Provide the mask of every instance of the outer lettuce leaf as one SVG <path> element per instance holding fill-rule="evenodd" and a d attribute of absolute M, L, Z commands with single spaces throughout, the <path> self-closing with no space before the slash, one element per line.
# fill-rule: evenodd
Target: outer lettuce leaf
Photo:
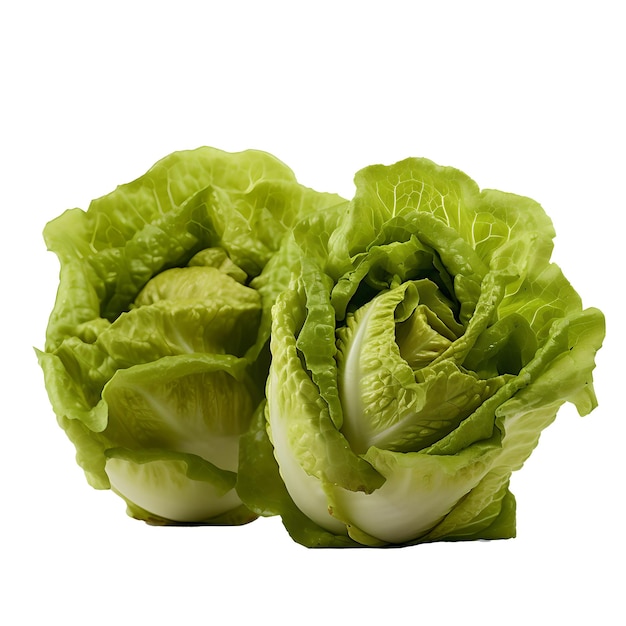
<path fill-rule="evenodd" d="M 211 214 L 211 225 L 221 224 L 220 232 L 227 227 L 223 222 L 228 218 L 238 218 L 243 224 L 258 218 L 257 203 L 241 200 L 249 193 L 254 197 L 257 186 L 268 181 L 283 183 L 297 183 L 293 172 L 276 158 L 264 152 L 250 150 L 234 154 L 207 147 L 194 150 L 176 152 L 159 161 L 147 173 L 136 180 L 119 187 L 113 192 L 92 202 L 87 213 L 75 208 L 46 227 L 46 241 L 62 260 L 75 257 L 86 258 L 114 249 L 124 249 L 133 239 L 138 245 L 137 235 L 142 232 L 173 239 L 169 232 L 158 232 L 162 225 L 174 226 L 178 223 L 180 233 L 188 232 L 189 225 L 168 217 L 178 217 L 191 200 L 198 197 L 199 192 L 209 192 L 204 197 L 215 205 L 215 212 Z M 282 221 L 283 216 L 274 211 L 277 221 Z M 206 230 L 207 225 L 199 223 L 200 230 Z M 297 213 L 292 212 L 287 219 L 293 219 Z M 236 202 L 231 201 L 230 194 L 235 194 Z M 60 227 L 64 225 L 68 228 L 65 232 Z"/>
<path fill-rule="evenodd" d="M 241 503 L 235 491 L 236 474 L 223 471 L 199 457 L 166 451 L 144 449 L 136 451 L 119 448 L 106 449 L 106 471 L 111 483 L 111 489 L 127 501 L 129 513 L 134 517 L 153 523 L 169 521 L 185 523 L 194 522 L 212 522 L 222 514 L 231 512 L 240 507 Z M 248 512 L 241 521 L 249 521 L 253 516 Z"/>
<path fill-rule="evenodd" d="M 244 361 L 228 356 L 198 355 L 163 357 L 154 362 L 118 370 L 104 388 L 102 396 L 108 407 L 108 421 L 105 433 L 122 448 L 137 449 L 169 448 L 174 442 L 177 451 L 193 454 L 212 462 L 225 470 L 236 472 L 239 441 L 239 437 L 247 428 L 260 398 L 251 392 L 255 388 L 247 378 Z"/>
<path fill-rule="evenodd" d="M 241 498 L 249 509 L 260 516 L 271 516 L 280 515 L 287 529 L 294 540 L 306 546 L 325 547 L 355 547 L 360 545 L 344 534 L 336 535 L 320 526 L 302 512 L 294 503 L 281 477 L 274 455 L 274 449 L 267 432 L 265 404 L 262 404 L 248 431 L 242 436 L 240 461 L 237 485 L 237 490 Z"/>

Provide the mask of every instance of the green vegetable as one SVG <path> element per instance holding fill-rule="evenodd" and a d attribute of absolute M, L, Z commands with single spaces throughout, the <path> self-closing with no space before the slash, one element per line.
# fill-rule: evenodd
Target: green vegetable
<path fill-rule="evenodd" d="M 52 405 L 61 425 L 77 448 L 77 459 L 92 486 L 102 489 L 111 488 L 127 501 L 129 515 L 155 523 L 244 523 L 256 516 L 242 504 L 236 492 L 240 434 L 245 432 L 263 395 L 268 363 L 267 344 L 271 300 L 253 285 L 300 213 L 333 204 L 339 199 L 301 187 L 287 167 L 266 153 L 253 151 L 231 154 L 204 147 L 194 151 L 175 153 L 156 164 L 146 175 L 91 203 L 88 211 L 72 209 L 47 225 L 44 233 L 48 248 L 56 253 L 61 263 L 59 292 L 48 326 L 45 351 L 37 352 Z"/>
<path fill-rule="evenodd" d="M 531 199 L 494 191 L 480 191 L 473 181 L 456 169 L 440 167 L 424 159 L 410 159 L 388 167 L 372 166 L 356 174 L 356 198 L 294 232 L 288 243 L 294 270 L 274 306 L 271 339 L 272 360 L 267 390 L 266 423 L 258 416 L 245 440 L 248 462 L 256 445 L 264 476 L 248 486 L 244 478 L 239 489 L 248 505 L 260 514 L 280 514 L 293 538 L 306 546 L 399 545 L 438 540 L 507 538 L 515 536 L 515 501 L 508 488 L 511 473 L 520 468 L 563 403 L 570 400 L 584 416 L 596 406 L 591 376 L 595 354 L 604 336 L 604 320 L 600 310 L 582 308 L 580 297 L 550 259 L 554 230 L 542 208 Z"/>
<path fill-rule="evenodd" d="M 300 186 L 287 166 L 256 150 L 235 154 L 204 148 L 167 157 L 141 178 L 93 202 L 86 213 L 74 208 L 46 226 L 44 238 L 61 262 L 59 293 L 48 327 L 45 350 L 38 352 L 52 406 L 77 451 L 77 459 L 94 488 L 112 488 L 126 501 L 129 515 L 154 523 L 237 524 L 262 516 L 280 515 L 292 538 L 306 546 L 364 546 L 406 545 L 429 541 L 505 538 L 515 536 L 515 500 L 509 489 L 510 475 L 524 463 L 564 402 L 572 402 L 583 416 L 597 406 L 592 381 L 595 354 L 604 339 L 604 317 L 596 308 L 583 309 L 580 297 L 551 259 L 554 233 L 551 221 L 536 201 L 478 187 L 465 173 L 421 159 L 408 159 L 391 166 L 371 166 L 356 174 L 356 194 L 351 202 Z"/>

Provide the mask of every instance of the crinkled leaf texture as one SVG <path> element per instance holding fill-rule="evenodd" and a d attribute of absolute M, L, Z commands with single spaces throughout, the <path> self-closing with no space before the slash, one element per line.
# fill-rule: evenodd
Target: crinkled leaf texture
<path fill-rule="evenodd" d="M 291 265 L 273 309 L 271 340 L 272 359 L 263 414 L 258 413 L 243 441 L 249 452 L 241 461 L 247 463 L 258 448 L 256 484 L 245 484 L 250 471 L 244 471 L 240 494 L 251 509 L 262 515 L 280 514 L 293 539 L 307 546 L 398 546 L 429 541 L 507 538 L 515 535 L 515 501 L 508 488 L 511 474 L 522 466 L 563 403 L 573 402 L 582 416 L 597 406 L 592 381 L 595 354 L 604 339 L 604 318 L 598 309 L 583 309 L 581 299 L 557 266 L 550 262 L 554 232 L 550 221 L 539 204 L 527 198 L 479 188 L 464 173 L 421 159 L 409 159 L 391 166 L 374 166 L 357 173 L 354 200 L 292 232 L 280 253 Z"/>
<path fill-rule="evenodd" d="M 76 447 L 77 460 L 94 488 L 111 488 L 126 501 L 130 515 L 155 524 L 235 524 L 250 521 L 256 515 L 243 505 L 236 491 L 240 439 L 263 397 L 268 363 L 269 312 L 275 296 L 262 272 L 285 236 L 303 215 L 340 202 L 339 197 L 315 192 L 298 184 L 290 169 L 270 155 L 256 150 L 230 154 L 209 147 L 168 155 L 143 176 L 92 202 L 87 211 L 71 209 L 45 226 L 45 243 L 60 259 L 60 281 L 57 298 L 48 325 L 45 350 L 37 351 L 49 396 L 59 422 Z"/>

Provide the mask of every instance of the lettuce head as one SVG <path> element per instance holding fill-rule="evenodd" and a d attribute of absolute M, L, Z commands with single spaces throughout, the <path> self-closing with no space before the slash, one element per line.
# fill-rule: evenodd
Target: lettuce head
<path fill-rule="evenodd" d="M 604 317 L 598 309 L 582 307 L 581 298 L 551 259 L 554 233 L 552 223 L 539 204 L 525 197 L 481 189 L 463 172 L 422 159 L 409 159 L 390 166 L 371 166 L 357 173 L 355 199 L 292 231 L 282 254 L 291 260 L 293 271 L 273 306 L 270 367 L 264 415 L 258 415 L 245 439 L 247 448 L 263 448 L 264 476 L 239 489 L 251 508 L 261 514 L 279 513 L 293 538 L 306 546 L 378 546 L 414 544 L 426 541 L 506 538 L 515 536 L 515 500 L 509 489 L 510 474 L 522 466 L 563 403 L 572 402 L 583 416 L 596 407 L 591 371 L 604 335 Z"/>
<path fill-rule="evenodd" d="M 263 397 L 269 356 L 268 349 L 270 291 L 253 285 L 300 213 L 337 202 L 336 196 L 317 193 L 298 184 L 291 170 L 271 155 L 253 150 L 232 154 L 210 148 L 175 153 L 158 162 L 147 174 L 92 202 L 87 211 L 71 209 L 47 225 L 43 234 L 49 249 L 57 254 L 61 265 L 58 295 L 48 324 L 45 349 L 37 352 L 50 399 L 59 422 L 77 449 L 77 459 L 91 485 L 100 489 L 112 489 L 126 501 L 129 515 L 157 524 L 189 523 L 236 524 L 252 520 L 256 515 L 243 505 L 236 491 L 240 439 Z"/>

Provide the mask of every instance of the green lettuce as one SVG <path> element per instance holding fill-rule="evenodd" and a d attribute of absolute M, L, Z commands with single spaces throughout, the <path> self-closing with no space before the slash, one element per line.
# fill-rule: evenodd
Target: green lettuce
<path fill-rule="evenodd" d="M 282 285 L 272 312 L 271 361 L 264 410 L 258 412 L 244 438 L 240 493 L 249 507 L 260 515 L 279 514 L 294 539 L 307 546 L 407 545 L 426 541 L 506 538 L 515 536 L 515 500 L 509 489 L 510 474 L 522 466 L 563 403 L 572 402 L 583 416 L 597 406 L 592 380 L 595 354 L 604 338 L 604 319 L 600 310 L 582 307 L 581 299 L 557 266 L 550 262 L 554 229 L 543 209 L 531 199 L 491 190 L 481 191 L 471 179 L 456 169 L 441 167 L 425 159 L 409 159 L 390 166 L 372 166 L 357 173 L 355 198 L 291 231 L 279 256 L 290 260 L 292 271 L 279 279 Z M 250 460 L 257 449 L 255 479 L 248 482 Z"/>
<path fill-rule="evenodd" d="M 269 312 L 274 294 L 267 286 L 254 287 L 287 232 L 305 214 L 338 202 L 337 196 L 318 193 L 299 185 L 290 169 L 270 155 L 255 150 L 232 154 L 206 147 L 167 156 L 142 177 L 91 203 L 87 211 L 71 209 L 47 225 L 43 234 L 49 249 L 57 254 L 61 265 L 57 299 L 48 324 L 45 349 L 37 352 L 51 402 L 60 424 L 77 449 L 77 460 L 92 487 L 113 490 L 126 501 L 129 515 L 157 524 L 187 523 L 236 524 L 252 520 L 256 515 L 242 504 L 236 490 L 240 440 L 263 397 L 268 364 Z"/>
<path fill-rule="evenodd" d="M 512 473 L 520 469 L 563 404 L 570 401 L 583 416 L 597 407 L 591 372 L 605 332 L 602 312 L 582 305 L 581 298 L 551 259 L 555 233 L 549 217 L 535 200 L 479 187 L 461 171 L 419 158 L 365 168 L 356 174 L 356 196 L 350 201 L 301 186 L 290 169 L 269 154 L 253 150 L 237 153 L 202 148 L 167 156 L 143 176 L 92 202 L 87 210 L 71 209 L 45 226 L 44 240 L 60 261 L 59 289 L 42 349 L 37 352 L 51 403 L 60 425 L 75 445 L 77 461 L 93 488 L 114 490 L 125 501 L 129 515 L 154 524 L 242 524 L 261 516 L 280 515 L 291 537 L 305 546 L 399 546 L 439 540 L 499 539 L 515 536 L 515 500 L 508 487 Z"/>

